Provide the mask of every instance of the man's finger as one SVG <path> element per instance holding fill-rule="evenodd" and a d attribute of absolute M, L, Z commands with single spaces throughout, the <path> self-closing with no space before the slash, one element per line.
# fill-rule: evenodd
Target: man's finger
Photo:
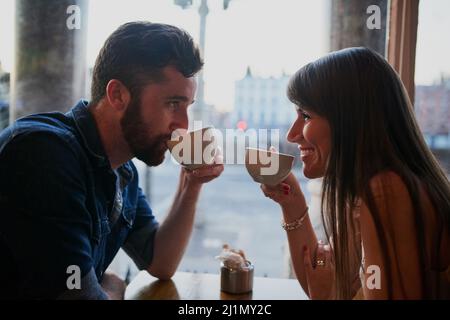
<path fill-rule="evenodd" d="M 221 164 L 217 164 L 219 165 L 213 165 L 206 167 L 193 170 L 192 173 L 194 176 L 200 178 L 210 176 L 216 176 L 220 175 L 223 171 L 224 170 L 224 166 Z"/>

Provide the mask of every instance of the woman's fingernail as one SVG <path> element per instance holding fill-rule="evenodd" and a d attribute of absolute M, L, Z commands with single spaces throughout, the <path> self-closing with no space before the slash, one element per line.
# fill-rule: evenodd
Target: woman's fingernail
<path fill-rule="evenodd" d="M 305 246 L 307 245 L 303 246 L 303 251 L 307 251 L 307 246 Z"/>
<path fill-rule="evenodd" d="M 287 185 L 283 185 L 283 189 L 286 190 L 290 190 L 290 187 Z"/>
<path fill-rule="evenodd" d="M 284 190 L 284 194 L 287 195 L 289 195 L 289 191 L 288 190 Z"/>

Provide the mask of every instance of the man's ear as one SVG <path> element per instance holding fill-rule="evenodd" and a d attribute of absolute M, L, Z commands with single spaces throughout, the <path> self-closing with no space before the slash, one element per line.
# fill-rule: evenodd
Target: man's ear
<path fill-rule="evenodd" d="M 108 83 L 106 87 L 106 98 L 109 104 L 117 111 L 121 112 L 126 110 L 126 108 L 130 102 L 131 98 L 130 92 L 124 84 L 120 81 L 115 79 L 111 79 Z"/>

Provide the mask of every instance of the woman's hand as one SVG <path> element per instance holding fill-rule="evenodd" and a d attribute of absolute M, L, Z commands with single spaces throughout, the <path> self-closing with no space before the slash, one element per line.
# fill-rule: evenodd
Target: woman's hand
<path fill-rule="evenodd" d="M 288 206 L 291 204 L 298 205 L 298 200 L 302 200 L 301 204 L 305 202 L 304 195 L 296 178 L 292 172 L 290 172 L 283 182 L 275 186 L 269 186 L 261 183 L 261 189 L 266 197 L 270 198 L 281 205 L 283 207 Z M 277 152 L 275 147 L 271 146 L 269 151 Z"/>
<path fill-rule="evenodd" d="M 304 247 L 304 264 L 310 299 L 321 300 L 332 299 L 334 296 L 334 273 L 335 271 L 333 258 L 331 249 L 329 245 L 324 245 L 322 241 L 319 241 L 312 260 L 311 257 L 311 252 L 307 246 Z"/>
<path fill-rule="evenodd" d="M 270 186 L 263 184 L 260 186 L 265 196 L 273 200 L 281 205 L 282 207 L 291 204 L 296 203 L 299 199 L 304 201 L 304 196 L 299 184 L 296 178 L 292 172 L 291 172 L 285 180 L 281 183 L 275 186 Z"/>

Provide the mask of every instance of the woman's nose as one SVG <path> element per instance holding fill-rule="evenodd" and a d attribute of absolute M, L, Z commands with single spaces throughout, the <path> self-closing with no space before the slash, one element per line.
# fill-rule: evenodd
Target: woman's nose
<path fill-rule="evenodd" d="M 297 119 L 292 125 L 287 134 L 287 140 L 292 143 L 296 143 L 297 142 L 301 139 L 303 130 L 303 124 L 301 120 L 299 119 Z"/>

